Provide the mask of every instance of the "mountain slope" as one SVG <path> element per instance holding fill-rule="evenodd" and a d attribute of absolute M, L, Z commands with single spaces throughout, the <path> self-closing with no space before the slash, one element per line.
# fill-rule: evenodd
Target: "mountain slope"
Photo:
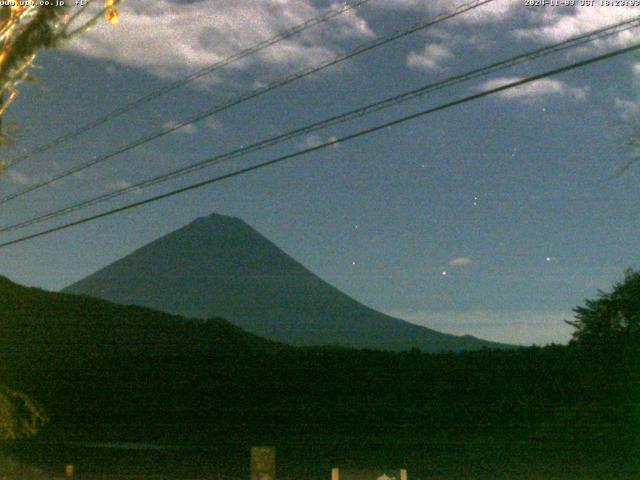
<path fill-rule="evenodd" d="M 500 346 L 468 336 L 461 337 L 444 334 L 385 315 L 361 304 L 322 280 L 286 254 L 240 219 L 215 214 L 200 219 L 149 244 L 65 289 L 69 293 L 84 294 L 109 300 L 120 304 L 145 306 L 183 316 L 200 318 L 221 317 L 250 332 L 263 337 L 296 345 L 332 345 L 390 350 L 404 350 L 416 347 L 429 352 L 472 349 Z"/>

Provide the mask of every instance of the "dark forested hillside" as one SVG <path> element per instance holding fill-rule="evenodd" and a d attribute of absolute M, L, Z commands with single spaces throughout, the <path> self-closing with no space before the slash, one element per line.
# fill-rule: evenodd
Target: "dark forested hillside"
<path fill-rule="evenodd" d="M 48 354 L 82 358 L 99 354 L 132 354 L 175 355 L 202 352 L 221 354 L 249 348 L 257 351 L 277 346 L 273 343 L 248 333 L 221 319 L 196 320 L 183 318 L 141 307 L 116 305 L 109 302 L 82 296 L 61 294 L 18 285 L 0 276 L 0 327 L 2 334 L 0 344 L 3 352 L 11 352 L 16 355 L 37 357 Z"/>
<path fill-rule="evenodd" d="M 361 461 L 410 462 L 418 469 L 434 445 L 463 462 L 473 462 L 474 455 L 522 464 L 527 455 L 559 465 L 566 461 L 620 468 L 627 473 L 634 461 L 638 429 L 639 382 L 637 345 L 614 349 L 559 346 L 432 355 L 415 350 L 397 353 L 339 348 L 294 348 L 262 340 L 219 320 L 193 322 L 138 307 L 124 307 L 97 300 L 24 288 L 2 279 L 0 312 L 2 377 L 46 406 L 52 418 L 40 439 L 108 441 L 129 440 L 187 444 L 221 442 L 243 445 L 266 442 L 303 448 L 308 462 L 362 457 Z"/>

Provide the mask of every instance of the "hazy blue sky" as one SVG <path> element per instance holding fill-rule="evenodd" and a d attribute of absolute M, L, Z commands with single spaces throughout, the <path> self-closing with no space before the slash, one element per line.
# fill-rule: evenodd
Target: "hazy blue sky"
<path fill-rule="evenodd" d="M 563 323 L 575 305 L 621 278 L 625 267 L 638 266 L 640 177 L 637 167 L 614 179 L 611 175 L 630 158 L 627 143 L 638 120 L 640 59 L 632 54 L 444 111 L 348 143 L 97 222 L 0 250 L 0 273 L 19 282 L 55 290 L 65 286 L 156 238 L 211 212 L 239 216 L 318 275 L 369 306 L 439 330 L 525 344 L 567 341 L 570 330 Z M 278 133 L 476 67 L 639 14 L 637 7 L 526 7 L 523 0 L 497 1 L 449 22 L 381 48 L 201 122 L 44 189 L 0 207 L 1 225 L 11 223 Z M 322 12 L 330 3 L 316 0 L 206 1 L 134 0 L 122 5 L 120 26 L 101 25 L 76 45 L 37 58 L 39 83 L 25 85 L 6 118 L 18 143 L 9 158 L 184 75 Z M 372 0 L 368 5 L 262 52 L 100 128 L 82 138 L 11 168 L 0 180 L 0 192 L 11 192 L 241 93 L 411 23 L 422 16 L 443 13 L 462 2 L 449 0 Z M 553 56 L 410 102 L 402 106 L 146 190 L 64 218 L 74 218 L 243 166 L 416 111 L 498 84 L 640 40 L 638 30 L 588 47 Z M 1 237 L 5 240 L 52 225 L 55 221 Z"/>

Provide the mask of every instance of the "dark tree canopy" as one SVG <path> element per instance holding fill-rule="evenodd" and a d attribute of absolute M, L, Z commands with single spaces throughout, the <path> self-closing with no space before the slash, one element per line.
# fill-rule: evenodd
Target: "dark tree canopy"
<path fill-rule="evenodd" d="M 631 342 L 638 342 L 640 338 L 640 272 L 630 269 L 625 272 L 625 277 L 623 281 L 615 284 L 610 294 L 599 290 L 597 299 L 586 300 L 585 306 L 579 306 L 574 309 L 575 315 L 575 321 L 566 322 L 577 328 L 573 334 L 573 342 L 581 344 L 600 345 L 617 344 Z"/>

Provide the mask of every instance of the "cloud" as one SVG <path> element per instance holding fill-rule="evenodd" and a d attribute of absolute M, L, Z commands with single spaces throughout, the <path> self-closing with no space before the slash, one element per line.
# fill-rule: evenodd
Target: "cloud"
<path fill-rule="evenodd" d="M 497 0 L 489 4 L 481 6 L 463 14 L 456 18 L 456 22 L 476 24 L 497 21 L 503 21 L 516 12 L 521 11 L 521 3 L 510 0 Z M 434 15 L 438 15 L 452 11 L 461 5 L 460 0 L 379 0 L 372 3 L 372 7 L 377 6 L 380 8 L 391 10 L 411 10 L 425 12 Z"/>
<path fill-rule="evenodd" d="M 308 134 L 300 144 L 300 147 L 304 149 L 317 147 L 323 143 L 324 143 L 319 135 L 315 134 Z"/>
<path fill-rule="evenodd" d="M 573 329 L 562 320 L 573 318 L 573 313 L 569 311 L 520 310 L 516 311 L 482 310 L 475 310 L 463 312 L 455 311 L 443 311 L 439 312 L 423 311 L 396 310 L 384 312 L 413 323 L 456 335 L 471 335 L 489 340 L 522 345 L 558 343 L 565 343 L 570 340 Z"/>
<path fill-rule="evenodd" d="M 14 183 L 20 185 L 27 185 L 31 183 L 31 179 L 26 175 L 18 171 L 14 170 L 9 170 L 7 173 L 7 177 Z"/>
<path fill-rule="evenodd" d="M 636 101 L 627 100 L 618 98 L 615 98 L 614 103 L 615 108 L 618 110 L 623 121 L 628 123 L 632 122 L 637 119 L 640 115 L 640 102 Z"/>
<path fill-rule="evenodd" d="M 558 11 L 558 9 L 539 9 L 542 13 L 536 17 L 535 26 L 516 30 L 513 35 L 522 39 L 532 39 L 539 42 L 550 43 L 563 41 L 571 37 L 627 20 L 636 17 L 638 13 L 637 8 L 631 7 L 608 7 L 597 4 L 589 7 L 579 7 Z M 626 45 L 638 39 L 637 29 L 632 29 L 589 44 L 588 49 L 600 49 L 605 47 Z"/>
<path fill-rule="evenodd" d="M 543 78 L 534 82 L 528 83 L 521 86 L 505 90 L 494 95 L 500 98 L 510 100 L 533 101 L 544 97 L 553 96 L 561 96 L 573 98 L 574 100 L 581 101 L 586 100 L 588 89 L 585 87 L 571 87 L 565 82 L 559 80 L 547 78 Z M 487 90 L 495 88 L 520 80 L 522 78 L 516 77 L 500 77 L 483 82 L 478 90 Z"/>
<path fill-rule="evenodd" d="M 331 136 L 325 139 L 323 139 L 320 135 L 316 134 L 308 134 L 304 139 L 298 146 L 302 149 L 313 148 L 328 142 L 333 142 L 337 140 L 337 136 Z M 339 144 L 338 142 L 331 147 L 337 148 Z"/>
<path fill-rule="evenodd" d="M 407 65 L 411 67 L 427 70 L 441 70 L 445 68 L 441 65 L 444 61 L 452 59 L 454 56 L 448 47 L 441 44 L 429 44 L 420 52 L 410 52 L 407 58 Z"/>
<path fill-rule="evenodd" d="M 107 182 L 105 185 L 108 190 L 122 190 L 131 188 L 134 185 L 130 181 L 122 179 L 118 179 L 113 181 Z M 131 193 L 138 195 L 142 193 L 141 189 L 136 187 L 136 188 L 131 189 Z"/>
<path fill-rule="evenodd" d="M 264 0 L 252 2 L 238 2 L 234 0 L 222 0 L 215 2 L 163 0 L 135 0 L 121 5 L 121 22 L 116 28 L 104 22 L 69 44 L 69 50 L 89 57 L 110 60 L 129 66 L 145 69 L 157 75 L 174 77 L 206 67 L 241 50 L 271 37 L 324 12 L 315 0 Z M 417 15 L 434 16 L 452 11 L 461 5 L 460 0 L 377 0 L 363 8 L 350 11 L 231 65 L 227 71 L 235 71 L 256 66 L 271 66 L 280 70 L 282 66 L 299 67 L 310 65 L 344 50 L 345 42 L 374 36 L 366 18 L 393 14 L 398 11 L 413 12 Z M 570 9 L 543 8 L 537 9 L 522 8 L 521 2 L 510 0 L 497 0 L 465 13 L 446 23 L 445 30 L 452 30 L 456 26 L 511 22 L 517 16 L 529 25 L 510 33 L 518 39 L 546 43 L 563 40 L 570 36 L 636 16 L 637 12 L 634 7 L 585 7 Z M 431 69 L 447 58 L 437 58 L 438 50 L 412 53 L 408 57 L 411 67 Z M 627 44 L 637 37 L 637 32 L 630 30 L 586 47 Z M 219 82 L 223 74 L 219 72 L 202 79 L 209 83 Z M 465 44 L 482 45 L 470 40 L 465 31 Z"/>
<path fill-rule="evenodd" d="M 452 266 L 465 266 L 471 264 L 472 262 L 471 258 L 465 257 L 457 257 L 450 260 L 449 265 Z"/>
<path fill-rule="evenodd" d="M 192 124 L 188 124 L 174 131 L 176 132 L 189 135 L 194 134 L 197 130 L 196 125 Z M 169 129 L 173 128 L 177 126 L 179 122 L 173 121 L 166 121 L 162 126 L 163 129 Z"/>
<path fill-rule="evenodd" d="M 23 173 L 10 167 L 0 176 L 0 180 L 6 178 L 15 185 L 24 186 L 42 182 L 50 179 L 53 168 L 47 171 L 39 172 L 35 172 Z M 51 162 L 53 165 L 55 162 Z M 55 187 L 58 184 L 54 184 Z"/>
<path fill-rule="evenodd" d="M 528 26 L 512 30 L 511 35 L 519 40 L 547 44 L 563 41 L 571 37 L 637 17 L 638 13 L 637 7 L 601 6 L 597 0 L 593 6 L 569 8 L 543 8 L 537 9 L 523 8 L 520 2 L 508 0 L 498 0 L 487 5 L 481 6 L 461 15 L 448 24 L 461 25 L 459 24 L 474 25 L 493 23 L 524 24 Z M 435 15 L 450 11 L 459 6 L 461 2 L 454 0 L 379 0 L 374 4 L 389 10 L 422 11 Z M 593 51 L 607 48 L 627 46 L 639 39 L 638 29 L 630 29 L 571 50 Z M 468 39 L 464 44 L 476 43 Z"/>
<path fill-rule="evenodd" d="M 128 66 L 141 68 L 161 76 L 173 76 L 201 69 L 323 13 L 324 9 L 315 8 L 313 0 L 265 0 L 253 2 L 238 2 L 234 0 L 183 2 L 178 3 L 170 0 L 138 0 L 121 4 L 121 23 L 116 28 L 103 22 L 69 45 L 70 50 L 89 57 L 112 60 Z M 300 34 L 296 35 L 232 65 L 232 69 L 245 68 L 256 63 L 279 66 L 303 66 L 337 53 L 340 40 L 373 36 L 365 20 L 352 10 Z M 215 82 L 218 77 L 209 75 L 208 82 Z"/>

